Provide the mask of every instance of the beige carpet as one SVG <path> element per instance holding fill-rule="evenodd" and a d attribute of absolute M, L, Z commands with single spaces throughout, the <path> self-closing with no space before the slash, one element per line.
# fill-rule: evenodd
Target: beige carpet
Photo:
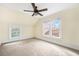
<path fill-rule="evenodd" d="M 74 56 L 79 55 L 74 52 L 62 47 L 52 44 L 39 40 L 35 39 L 27 39 L 29 40 L 20 41 L 12 43 L 10 43 L 0 47 L 0 55 L 3 56 Z"/>

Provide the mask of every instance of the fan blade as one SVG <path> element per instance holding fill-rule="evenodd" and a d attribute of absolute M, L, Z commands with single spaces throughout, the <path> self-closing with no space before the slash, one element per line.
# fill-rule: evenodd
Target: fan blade
<path fill-rule="evenodd" d="M 44 16 L 42 14 L 38 12 L 39 15 L 42 16 Z"/>
<path fill-rule="evenodd" d="M 33 17 L 35 13 L 33 13 L 32 15 Z"/>
<path fill-rule="evenodd" d="M 35 12 L 30 10 L 25 10 L 23 11 L 30 12 Z"/>
<path fill-rule="evenodd" d="M 38 10 L 38 12 L 47 11 L 49 9 L 46 8 L 44 9 Z"/>
<path fill-rule="evenodd" d="M 35 3 L 31 3 L 33 8 L 35 9 L 36 5 L 35 7 Z"/>

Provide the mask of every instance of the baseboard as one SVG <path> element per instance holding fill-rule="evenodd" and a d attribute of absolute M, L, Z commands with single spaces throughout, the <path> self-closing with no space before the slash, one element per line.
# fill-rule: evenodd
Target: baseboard
<path fill-rule="evenodd" d="M 3 46 L 3 45 L 15 42 L 22 41 L 29 39 L 35 39 L 35 37 L 30 37 L 32 38 L 28 38 L 20 40 L 13 41 L 1 43 L 1 46 Z"/>

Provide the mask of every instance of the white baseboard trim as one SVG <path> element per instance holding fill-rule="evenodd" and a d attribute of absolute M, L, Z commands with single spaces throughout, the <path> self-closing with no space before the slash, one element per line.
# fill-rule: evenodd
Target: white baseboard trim
<path fill-rule="evenodd" d="M 24 39 L 20 40 L 22 39 L 14 41 L 4 42 L 1 44 L 1 46 L 7 44 L 15 42 L 22 41 L 30 39 L 35 39 L 35 37 L 32 37 Z"/>

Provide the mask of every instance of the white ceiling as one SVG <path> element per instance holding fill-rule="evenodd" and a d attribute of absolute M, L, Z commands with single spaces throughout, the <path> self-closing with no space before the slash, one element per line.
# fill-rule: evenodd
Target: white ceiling
<path fill-rule="evenodd" d="M 65 9 L 72 8 L 78 5 L 79 5 L 79 4 L 75 3 L 36 3 L 36 4 L 38 7 L 38 9 L 48 8 L 48 11 L 42 12 L 41 13 L 45 16 L 58 12 Z M 19 11 L 25 13 L 29 15 L 32 15 L 32 12 L 25 12 L 22 10 L 33 10 L 33 9 L 30 3 L 0 3 L 0 5 L 11 9 L 17 11 Z"/>

